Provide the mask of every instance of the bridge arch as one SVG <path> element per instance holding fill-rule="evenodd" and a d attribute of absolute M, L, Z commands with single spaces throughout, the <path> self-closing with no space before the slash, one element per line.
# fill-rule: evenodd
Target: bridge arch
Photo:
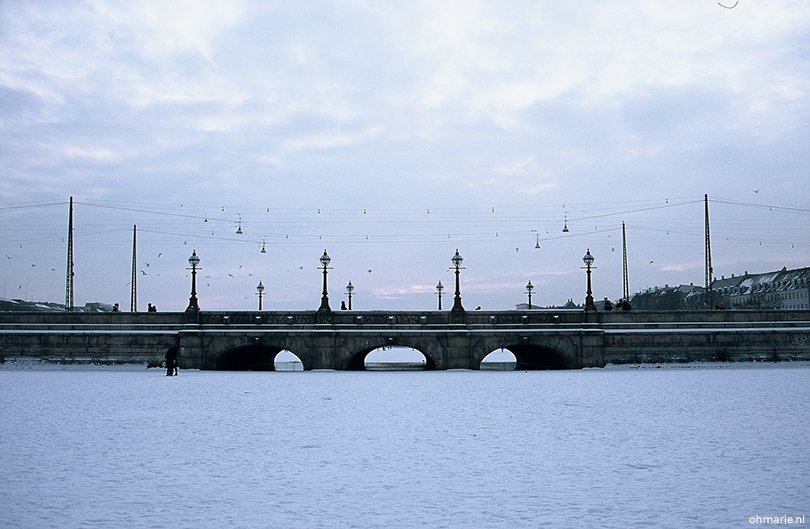
<path fill-rule="evenodd" d="M 278 346 L 253 343 L 246 343 L 229 348 L 222 352 L 217 358 L 212 369 L 218 370 L 243 371 L 282 371 L 301 370 L 292 365 L 285 365 L 299 363 L 303 367 L 301 360 L 295 353 Z M 277 365 L 277 359 L 281 359 L 282 366 Z"/>
<path fill-rule="evenodd" d="M 503 347 L 515 355 L 516 363 L 515 370 L 551 370 L 570 369 L 573 367 L 564 353 L 547 346 L 527 343 L 521 343 L 519 344 L 514 344 Z"/>
<path fill-rule="evenodd" d="M 489 343 L 474 360 L 474 367 L 480 369 L 482 361 L 490 355 L 503 350 L 511 352 L 515 359 L 515 370 L 550 370 L 573 369 L 578 368 L 578 354 L 577 349 L 573 344 L 557 340 L 552 344 L 537 342 L 526 339 L 517 340 L 504 343 Z"/>
<path fill-rule="evenodd" d="M 479 370 L 489 370 L 510 371 L 516 369 L 517 359 L 514 353 L 505 348 L 501 348 L 491 352 L 482 359 L 479 365 Z"/>
<path fill-rule="evenodd" d="M 350 370 L 368 370 L 367 359 L 389 350 L 405 349 L 414 351 L 422 356 L 424 361 L 422 366 L 417 365 L 418 361 L 412 362 L 402 362 L 402 368 L 427 370 L 435 370 L 436 366 L 435 362 L 430 355 L 416 347 L 409 346 L 382 344 L 375 346 L 366 346 L 350 355 L 347 361 L 345 369 Z M 393 361 L 388 364 L 394 368 L 396 368 Z M 378 356 L 383 356 L 383 361 L 385 354 Z"/>

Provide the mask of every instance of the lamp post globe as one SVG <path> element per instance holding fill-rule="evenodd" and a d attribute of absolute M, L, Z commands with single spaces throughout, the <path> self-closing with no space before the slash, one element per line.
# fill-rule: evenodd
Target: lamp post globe
<path fill-rule="evenodd" d="M 323 286 L 321 304 L 319 308 L 319 312 L 330 312 L 329 302 L 327 288 L 327 275 L 331 259 L 327 253 L 326 248 L 319 260 L 322 266 L 323 270 Z"/>
<path fill-rule="evenodd" d="M 593 299 L 591 281 L 591 273 L 595 259 L 588 248 L 584 257 L 582 258 L 585 265 L 587 281 L 587 286 L 585 302 L 585 311 L 595 311 L 597 310 Z"/>
<path fill-rule="evenodd" d="M 257 289 L 258 297 L 258 310 L 262 312 L 262 303 L 263 293 L 265 289 L 265 288 L 261 281 L 260 281 L 256 288 Z"/>
<path fill-rule="evenodd" d="M 453 312 L 463 312 L 464 310 L 461 299 L 460 284 L 460 270 L 462 269 L 461 264 L 463 259 L 457 248 L 451 260 L 453 264 L 455 272 L 455 289 L 454 304 L 451 310 Z"/>
<path fill-rule="evenodd" d="M 187 259 L 191 267 L 192 282 L 191 293 L 188 306 L 186 310 L 188 312 L 198 312 L 200 309 L 198 302 L 196 288 L 196 276 L 198 267 L 200 260 L 196 253 L 194 249 L 192 255 Z"/>

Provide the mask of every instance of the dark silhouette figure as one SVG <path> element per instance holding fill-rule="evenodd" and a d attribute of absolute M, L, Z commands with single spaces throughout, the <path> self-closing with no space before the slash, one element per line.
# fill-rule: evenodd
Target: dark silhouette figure
<path fill-rule="evenodd" d="M 151 304 L 152 303 L 148 303 L 148 312 L 157 312 L 157 310 L 156 306 Z"/>
<path fill-rule="evenodd" d="M 345 301 L 341 301 L 341 310 L 347 310 L 346 302 Z"/>
<path fill-rule="evenodd" d="M 605 311 L 612 311 L 613 309 L 613 305 L 611 301 L 605 297 L 604 306 Z"/>
<path fill-rule="evenodd" d="M 178 366 L 177 368 L 179 350 L 177 346 L 172 346 L 167 349 L 165 356 L 165 359 L 167 371 L 166 376 L 170 376 L 177 375 Z"/>
<path fill-rule="evenodd" d="M 112 312 L 118 312 L 120 311 L 119 304 L 120 303 L 115 303 L 113 307 Z"/>

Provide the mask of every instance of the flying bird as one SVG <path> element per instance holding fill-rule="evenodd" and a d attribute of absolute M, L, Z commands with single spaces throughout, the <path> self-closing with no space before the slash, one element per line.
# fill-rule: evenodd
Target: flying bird
<path fill-rule="evenodd" d="M 718 5 L 724 8 L 728 9 L 732 9 L 736 7 L 738 3 L 738 0 L 732 5 L 731 6 L 727 6 L 719 2 L 718 1 Z"/>
<path fill-rule="evenodd" d="M 141 271 L 142 275 L 146 276 L 148 274 L 142 269 Z"/>

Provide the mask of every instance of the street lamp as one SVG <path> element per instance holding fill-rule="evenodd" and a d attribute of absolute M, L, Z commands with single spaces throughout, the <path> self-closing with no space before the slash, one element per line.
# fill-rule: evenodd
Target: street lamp
<path fill-rule="evenodd" d="M 530 280 L 529 280 L 526 286 L 526 288 L 528 296 L 528 309 L 531 310 L 532 308 L 532 292 L 534 288 Z"/>
<path fill-rule="evenodd" d="M 436 288 L 438 296 L 438 310 L 441 311 L 442 309 L 442 292 L 444 288 L 440 280 L 439 281 L 436 286 Z"/>
<path fill-rule="evenodd" d="M 258 297 L 258 310 L 262 312 L 262 303 L 263 293 L 265 289 L 265 288 L 261 281 L 260 281 L 256 288 L 257 289 Z"/>
<path fill-rule="evenodd" d="M 198 302 L 196 288 L 196 277 L 197 269 L 200 259 L 196 254 L 196 250 L 194 250 L 188 261 L 191 266 L 192 282 L 190 299 L 189 300 L 189 304 L 186 310 L 188 312 L 196 312 L 201 311 Z"/>
<path fill-rule="evenodd" d="M 325 249 L 323 254 L 320 258 L 320 262 L 323 268 L 323 290 L 322 295 L 321 304 L 318 310 L 320 312 L 330 312 L 329 302 L 327 290 L 327 271 L 329 268 L 328 266 L 331 260 Z"/>
<path fill-rule="evenodd" d="M 464 310 L 461 299 L 460 286 L 460 269 L 462 269 L 461 264 L 463 259 L 457 248 L 451 260 L 454 266 L 455 272 L 455 291 L 454 304 L 451 310 L 453 312 L 463 312 Z"/>
<path fill-rule="evenodd" d="M 592 265 L 595 260 L 588 249 L 583 259 L 585 265 L 587 280 L 587 286 L 585 302 L 585 311 L 595 311 L 597 310 L 593 300 L 591 284 L 591 273 Z"/>
<path fill-rule="evenodd" d="M 346 287 L 346 289 L 348 296 L 348 310 L 352 310 L 352 294 L 355 287 L 353 286 L 351 281 L 349 281 Z"/>

